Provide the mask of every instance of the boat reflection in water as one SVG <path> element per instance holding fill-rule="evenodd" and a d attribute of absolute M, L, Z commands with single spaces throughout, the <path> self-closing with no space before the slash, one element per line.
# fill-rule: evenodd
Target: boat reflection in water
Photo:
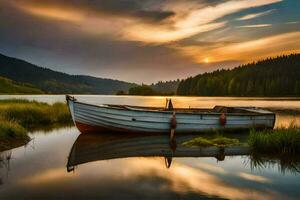
<path fill-rule="evenodd" d="M 199 136 L 199 135 L 192 134 L 176 135 L 176 138 L 170 139 L 168 135 L 148 134 L 143 135 L 139 134 L 106 133 L 90 133 L 79 135 L 72 147 L 68 158 L 67 169 L 68 172 L 73 171 L 75 166 L 86 163 L 95 161 L 121 158 L 136 157 L 161 157 L 165 159 L 165 164 L 168 169 L 171 165 L 172 159 L 178 157 L 214 157 L 219 160 L 224 160 L 225 156 L 242 155 L 248 155 L 250 151 L 249 148 L 243 147 L 229 147 L 224 149 L 216 147 L 203 148 L 195 147 L 188 147 L 182 144 L 184 142 Z"/>

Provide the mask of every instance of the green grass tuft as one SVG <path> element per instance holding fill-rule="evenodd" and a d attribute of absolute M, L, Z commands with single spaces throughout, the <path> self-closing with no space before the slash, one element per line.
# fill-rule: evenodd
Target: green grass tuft
<path fill-rule="evenodd" d="M 195 147 L 211 147 L 213 146 L 218 147 L 222 147 L 235 146 L 240 144 L 239 140 L 237 139 L 229 138 L 222 136 L 218 136 L 214 138 L 208 138 L 198 137 L 188 141 L 184 142 L 183 145 Z"/>
<path fill-rule="evenodd" d="M 27 133 L 26 129 L 21 126 L 17 123 L 12 121 L 1 120 L 0 123 L 0 137 L 2 140 L 11 139 L 27 139 L 29 138 L 26 133 Z"/>
<path fill-rule="evenodd" d="M 248 139 L 248 143 L 250 147 L 252 147 L 253 151 L 257 153 L 266 154 L 284 154 L 295 155 L 299 153 L 300 153 L 300 129 L 295 128 L 291 127 L 293 128 L 282 129 L 270 130 L 259 131 L 251 130 Z"/>
<path fill-rule="evenodd" d="M 0 150 L 12 148 L 18 145 L 26 144 L 30 139 L 27 134 L 28 130 L 43 129 L 45 126 L 48 130 L 50 126 L 64 125 L 68 125 L 72 123 L 72 119 L 68 108 L 66 104 L 62 103 L 56 103 L 52 105 L 35 101 L 31 101 L 22 99 L 9 99 L 7 100 L 0 100 Z"/>
<path fill-rule="evenodd" d="M 72 122 L 71 116 L 69 111 L 67 105 L 63 103 L 57 103 L 50 105 L 46 103 L 41 103 L 36 101 L 20 100 L 13 99 L 9 100 L 0 100 L 0 116 L 5 119 L 9 121 L 14 121 L 26 128 L 30 128 L 38 126 L 55 124 L 56 123 L 68 123 Z"/>

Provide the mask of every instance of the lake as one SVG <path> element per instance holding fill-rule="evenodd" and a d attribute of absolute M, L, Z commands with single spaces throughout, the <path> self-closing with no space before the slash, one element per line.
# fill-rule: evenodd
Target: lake
<path fill-rule="evenodd" d="M 201 156 L 198 149 L 182 150 L 182 143 L 187 140 L 198 135 L 176 135 L 177 150 L 170 149 L 167 135 L 113 135 L 106 133 L 96 135 L 86 134 L 80 134 L 75 127 L 65 127 L 52 130 L 31 132 L 30 137 L 34 139 L 25 146 L 0 153 L 0 199 L 63 199 L 67 198 L 78 199 L 97 199 L 101 198 L 110 199 L 254 199 L 300 199 L 300 165 L 287 165 L 277 160 L 268 160 L 258 161 L 247 155 L 231 155 L 223 157 L 221 154 Z M 287 126 L 292 123 L 300 125 L 300 99 L 294 98 L 258 98 L 190 97 L 171 97 L 175 107 L 212 107 L 216 105 L 237 106 L 252 106 L 269 108 L 277 111 L 276 127 Z M 126 104 L 146 106 L 165 106 L 165 97 L 102 96 L 98 95 L 75 95 L 79 100 L 99 104 L 105 103 L 116 104 Z M 0 99 L 11 98 L 23 98 L 52 103 L 65 100 L 63 95 L 12 95 L 2 95 Z M 233 137 L 243 138 L 245 136 L 237 134 Z"/>

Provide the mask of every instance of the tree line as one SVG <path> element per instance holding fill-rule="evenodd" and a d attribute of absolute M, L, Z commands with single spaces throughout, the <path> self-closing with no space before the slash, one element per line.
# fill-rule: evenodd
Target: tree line
<path fill-rule="evenodd" d="M 177 95 L 204 96 L 300 96 L 300 54 L 290 54 L 292 55 L 279 56 L 275 58 L 270 58 L 260 61 L 251 63 L 229 70 L 224 69 L 215 71 L 214 72 L 201 74 L 194 77 L 190 77 L 180 82 L 177 89 Z"/>

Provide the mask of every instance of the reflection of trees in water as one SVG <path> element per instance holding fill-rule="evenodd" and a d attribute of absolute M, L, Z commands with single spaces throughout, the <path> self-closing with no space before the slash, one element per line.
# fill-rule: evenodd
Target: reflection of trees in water
<path fill-rule="evenodd" d="M 0 171 L 3 166 L 3 160 L 1 152 L 0 155 Z M 2 179 L 2 175 L 0 173 L 0 185 L 4 184 L 3 183 Z"/>
<path fill-rule="evenodd" d="M 279 172 L 282 172 L 280 173 L 284 174 L 288 172 L 293 173 L 295 174 L 300 173 L 300 156 L 286 156 L 288 155 L 280 156 L 268 156 L 252 154 L 250 157 L 250 165 L 251 169 L 258 169 L 273 168 L 277 167 Z"/>
<path fill-rule="evenodd" d="M 5 168 L 6 174 L 7 176 L 10 168 L 10 163 L 12 152 L 10 151 L 6 151 L 4 152 L 0 152 L 0 169 L 2 172 L 1 168 Z M 3 175 L 1 172 L 0 177 L 0 185 L 3 184 Z"/>

